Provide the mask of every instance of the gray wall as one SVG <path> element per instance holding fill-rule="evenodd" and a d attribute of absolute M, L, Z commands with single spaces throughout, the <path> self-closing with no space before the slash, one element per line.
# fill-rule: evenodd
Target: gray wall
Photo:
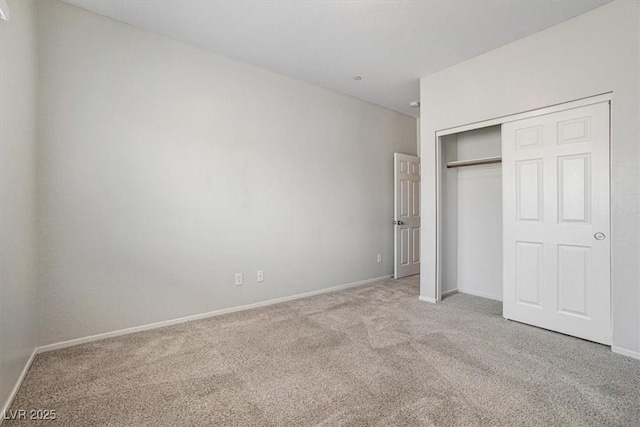
<path fill-rule="evenodd" d="M 640 157 L 639 86 L 639 46 L 640 3 L 633 1 L 615 1 L 564 23 L 421 79 L 421 152 L 423 160 L 421 294 L 425 298 L 435 298 L 436 257 L 435 234 L 435 131 L 495 118 L 612 91 L 612 287 L 613 335 L 614 346 L 640 355 L 640 272 L 638 260 L 640 256 L 640 187 L 638 162 Z"/>
<path fill-rule="evenodd" d="M 42 239 L 40 345 L 276 298 L 392 274 L 393 152 L 416 153 L 416 119 L 150 33 L 55 1 L 46 1 L 39 9 L 41 147 L 38 153 L 42 201 L 40 213 Z M 235 272 L 244 272 L 245 285 L 234 287 Z M 265 271 L 265 283 L 256 284 L 256 270 Z M 383 263 L 377 263 L 377 253 L 383 253 Z"/>
<path fill-rule="evenodd" d="M 11 21 L 0 21 L 0 311 L 0 405 L 4 405 L 37 342 L 36 317 L 37 299 L 36 288 L 36 169 L 36 62 L 35 7 L 31 0 L 10 1 Z"/>

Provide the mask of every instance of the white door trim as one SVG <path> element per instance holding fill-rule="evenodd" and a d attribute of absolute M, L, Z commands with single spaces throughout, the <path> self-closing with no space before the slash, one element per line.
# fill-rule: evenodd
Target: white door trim
<path fill-rule="evenodd" d="M 509 122 L 552 113 L 585 106 L 612 100 L 613 96 L 612 92 L 606 93 L 563 103 L 553 105 L 534 110 L 514 114 L 486 120 L 436 131 L 436 137 L 440 137 L 453 134 L 477 129 L 491 126 L 500 125 Z"/>
<path fill-rule="evenodd" d="M 441 237 L 442 219 L 442 214 L 441 210 L 442 202 L 442 163 L 443 159 L 442 146 L 442 138 L 448 135 L 493 126 L 500 125 L 509 122 L 571 109 L 613 100 L 613 92 L 605 93 L 553 105 L 533 110 L 522 112 L 481 121 L 439 130 L 435 132 L 436 144 L 436 217 L 436 237 L 435 241 L 436 249 L 436 270 L 435 295 L 436 297 L 434 302 L 440 302 L 442 298 L 442 270 L 441 266 L 442 254 L 442 241 Z M 610 148 L 613 142 L 610 134 Z M 613 257 L 613 250 L 610 255 Z"/>

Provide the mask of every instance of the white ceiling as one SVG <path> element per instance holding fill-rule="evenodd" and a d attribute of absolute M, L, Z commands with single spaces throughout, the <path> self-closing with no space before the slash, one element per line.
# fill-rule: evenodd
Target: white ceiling
<path fill-rule="evenodd" d="M 608 2 L 610 0 L 529 0 L 332 1 L 290 0 L 286 1 L 146 0 L 63 0 L 68 3 L 169 37 L 203 47 L 217 53 L 256 65 L 417 117 L 418 111 L 409 107 L 409 102 L 419 99 L 419 78 L 564 21 Z M 361 81 L 352 80 L 355 75 L 363 76 Z"/>

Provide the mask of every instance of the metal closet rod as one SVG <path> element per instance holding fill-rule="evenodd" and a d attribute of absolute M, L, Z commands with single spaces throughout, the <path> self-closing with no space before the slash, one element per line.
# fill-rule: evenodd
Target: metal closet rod
<path fill-rule="evenodd" d="M 456 168 L 470 166 L 490 164 L 501 163 L 503 158 L 499 157 L 491 157 L 468 160 L 451 161 L 446 164 L 447 168 Z"/>

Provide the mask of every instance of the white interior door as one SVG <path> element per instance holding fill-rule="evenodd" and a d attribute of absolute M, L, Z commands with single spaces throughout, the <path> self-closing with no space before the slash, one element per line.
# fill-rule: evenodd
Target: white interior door
<path fill-rule="evenodd" d="M 395 212 L 394 218 L 395 238 L 394 263 L 395 267 L 394 274 L 395 278 L 399 278 L 412 275 L 419 274 L 420 270 L 420 161 L 419 157 L 397 153 L 394 154 Z"/>
<path fill-rule="evenodd" d="M 514 320 L 605 344 L 611 344 L 610 305 L 609 124 L 609 103 L 605 102 L 503 124 L 502 132 L 503 182 L 503 263 L 504 274 L 503 303 L 504 317 Z"/>

